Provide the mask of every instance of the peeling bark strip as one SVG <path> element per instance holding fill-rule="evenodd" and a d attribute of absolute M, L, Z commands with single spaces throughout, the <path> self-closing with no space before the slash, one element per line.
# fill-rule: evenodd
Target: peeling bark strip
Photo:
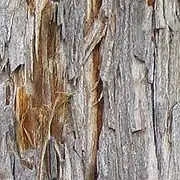
<path fill-rule="evenodd" d="M 100 68 L 101 64 L 100 59 L 100 42 L 105 33 L 107 27 L 105 23 L 106 18 L 104 12 L 100 10 L 102 2 L 101 0 L 96 1 L 88 0 L 87 7 L 87 12 L 86 19 L 87 25 L 86 29 L 89 29 L 87 34 L 85 38 L 85 43 L 83 47 L 84 49 L 84 64 L 86 60 L 90 61 L 91 70 L 88 72 L 90 73 L 87 78 L 89 81 L 89 89 L 90 87 L 89 96 L 89 108 L 90 106 L 87 125 L 87 139 L 88 139 L 86 151 L 87 158 L 86 160 L 85 179 L 90 180 L 97 178 L 97 164 L 96 166 L 97 158 L 98 142 L 102 124 L 103 102 L 102 95 L 101 97 L 103 87 L 102 86 L 102 82 L 100 78 Z M 98 19 L 96 20 L 97 15 Z M 99 15 L 99 11 L 101 11 Z"/>
<path fill-rule="evenodd" d="M 106 27 L 105 21 L 104 23 L 101 19 L 99 20 L 100 19 L 96 20 L 95 21 L 92 26 L 88 32 L 88 33 L 85 38 L 85 42 L 83 46 L 84 53 L 83 60 L 83 64 L 84 64 L 92 52 L 95 48 L 96 44 L 97 46 L 98 44 L 102 39 L 105 35 L 106 30 L 107 26 Z"/>
<path fill-rule="evenodd" d="M 179 88 L 180 54 L 180 4 L 179 0 L 160 1 L 148 0 L 140 0 L 136 1 L 128 0 L 73 0 L 26 0 L 6 1 L 0 0 L 0 7 L 0 139 L 0 179 L 4 180 L 9 179 L 22 180 L 27 179 L 50 180 L 48 179 L 87 180 L 95 179 L 102 180 L 135 180 L 180 180 L 180 149 L 179 145 L 180 127 L 180 92 Z"/>
<path fill-rule="evenodd" d="M 53 137 L 56 144 L 63 144 L 64 125 L 69 123 L 68 120 L 69 107 L 66 105 L 69 103 L 71 95 L 65 94 L 65 87 L 63 87 L 63 77 L 61 76 L 61 63 L 58 64 L 57 60 L 58 60 L 59 49 L 56 49 L 56 43 L 59 43 L 56 22 L 56 16 L 53 4 L 49 1 L 34 2 L 29 2 L 28 6 L 35 11 L 32 15 L 34 19 L 32 42 L 32 59 L 33 63 L 29 64 L 33 67 L 28 67 L 28 61 L 26 67 L 28 68 L 23 68 L 21 77 L 19 71 L 14 75 L 16 82 L 15 86 L 16 90 L 16 117 L 18 121 L 17 136 L 18 134 L 18 146 L 22 157 L 28 149 L 34 148 L 41 151 L 38 166 L 37 179 L 44 179 L 46 176 L 51 179 L 60 177 L 58 163 L 62 158 L 56 147 L 60 145 L 52 146 L 48 150 L 48 144 L 50 144 L 51 137 Z M 46 169 L 44 169 L 44 160 L 49 158 L 47 157 L 54 157 L 54 159 L 56 166 L 52 165 L 52 158 L 49 163 L 46 160 Z M 44 170 L 46 173 L 42 173 Z"/>

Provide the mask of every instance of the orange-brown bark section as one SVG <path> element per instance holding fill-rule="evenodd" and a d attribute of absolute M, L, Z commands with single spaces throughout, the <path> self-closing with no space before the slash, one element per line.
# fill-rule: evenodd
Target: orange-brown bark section
<path fill-rule="evenodd" d="M 50 1 L 44 0 L 44 5 L 42 9 L 37 12 L 41 14 L 32 13 L 36 10 L 36 0 L 30 0 L 26 2 L 34 18 L 38 17 L 37 23 L 39 23 L 39 26 L 34 26 L 34 37 L 32 46 L 33 54 L 33 67 L 25 72 L 25 68 L 16 72 L 14 76 L 15 81 L 16 97 L 15 110 L 18 125 L 17 132 L 20 152 L 24 152 L 27 148 L 40 148 L 42 147 L 46 137 L 49 119 L 52 118 L 52 123 L 50 127 L 50 133 L 56 141 L 63 143 L 63 132 L 64 124 L 68 122 L 69 106 L 69 100 L 70 96 L 66 93 L 65 94 L 64 80 L 61 76 L 63 70 L 59 60 L 61 58 L 59 54 L 59 42 L 60 44 L 59 35 L 55 20 L 54 12 L 52 3 Z M 96 163 L 98 144 L 99 137 L 102 126 L 103 102 L 102 93 L 103 85 L 99 75 L 101 63 L 100 56 L 100 42 L 94 49 L 90 57 L 92 61 L 90 75 L 90 86 L 92 90 L 90 95 L 91 99 L 91 108 L 90 119 L 91 123 L 90 136 L 92 137 L 90 157 L 89 162 L 89 166 L 86 179 L 94 179 L 96 175 Z M 91 4 L 91 10 L 87 20 L 87 24 L 85 28 L 86 33 L 89 28 L 97 17 L 102 3 L 102 0 L 89 0 Z M 51 166 L 50 153 L 51 150 L 48 144 L 49 148 L 46 148 L 46 167 L 49 173 L 48 176 L 51 176 L 50 171 Z M 59 105 L 56 106 L 55 111 L 52 110 L 57 98 L 59 98 Z M 7 98 L 6 103 L 9 103 L 8 94 L 8 88 L 7 90 Z M 26 74 L 31 75 L 30 77 Z"/>
<path fill-rule="evenodd" d="M 51 134 L 57 142 L 62 142 L 63 123 L 66 123 L 67 113 L 69 106 L 68 107 L 69 96 L 64 93 L 65 90 L 63 86 L 63 79 L 61 76 L 62 72 L 61 71 L 62 68 L 59 62 L 60 57 L 59 52 L 59 42 L 58 35 L 59 35 L 56 24 L 54 11 L 53 4 L 49 1 L 45 0 L 40 2 L 44 5 L 40 12 L 38 9 L 38 14 L 33 14 L 34 18 L 39 17 L 36 23 L 40 22 L 38 27 L 34 26 L 34 36 L 32 45 L 33 57 L 33 66 L 29 69 L 17 70 L 14 74 L 14 78 L 16 93 L 16 101 L 15 105 L 16 109 L 17 128 L 18 144 L 20 153 L 23 153 L 26 149 L 31 148 L 42 148 L 44 141 L 47 136 L 49 119 L 53 116 L 51 127 Z M 28 0 L 27 4 L 31 11 L 36 11 L 36 0 Z M 50 171 L 49 152 L 49 148 L 47 148 L 46 157 L 46 166 L 49 173 Z M 56 100 L 60 95 L 60 100 L 59 105 L 53 113 L 53 106 Z M 8 90 L 7 93 L 7 98 L 6 102 L 8 103 Z"/>
<path fill-rule="evenodd" d="M 97 161 L 97 155 L 99 136 L 101 131 L 102 125 L 103 104 L 103 100 L 102 93 L 103 86 L 102 82 L 100 78 L 100 68 L 101 64 L 100 55 L 100 43 L 95 46 L 95 47 L 90 58 L 91 60 L 92 58 L 92 67 L 90 83 L 92 88 L 91 96 L 92 102 L 90 121 L 92 121 L 88 123 L 92 124 L 89 131 L 89 135 L 93 137 L 92 138 L 91 147 L 86 147 L 91 149 L 87 152 L 91 154 L 88 158 L 88 165 L 86 175 L 86 179 L 91 180 L 91 179 L 95 179 L 97 175 L 96 171 L 97 171 L 96 163 Z M 91 12 L 88 12 L 87 17 L 85 29 L 86 34 L 92 25 L 95 19 L 98 15 L 102 2 L 101 0 L 91 0 L 91 7 L 87 8 L 91 10 Z"/>
<path fill-rule="evenodd" d="M 149 7 L 150 6 L 154 6 L 155 0 L 146 0 L 146 1 Z"/>
<path fill-rule="evenodd" d="M 11 94 L 10 85 L 8 83 L 6 86 L 6 99 L 5 104 L 8 105 L 10 104 L 10 100 Z"/>
<path fill-rule="evenodd" d="M 17 129 L 17 135 L 19 151 L 20 153 L 24 153 L 27 149 L 32 148 L 43 149 L 43 147 L 48 138 L 48 133 L 50 130 L 50 135 L 59 143 L 63 143 L 63 136 L 62 138 L 64 124 L 68 122 L 69 104 L 69 97 L 68 93 L 65 93 L 65 88 L 63 87 L 64 81 L 61 75 L 63 70 L 60 62 L 59 45 L 59 35 L 55 19 L 53 5 L 49 0 L 40 1 L 42 9 L 40 11 L 36 6 L 36 0 L 29 0 L 27 3 L 31 15 L 36 19 L 33 23 L 39 23 L 39 25 L 34 25 L 34 34 L 32 46 L 32 50 L 33 64 L 31 68 L 27 69 L 23 68 L 17 69 L 14 75 L 14 80 L 16 96 L 16 101 L 15 105 L 16 109 Z M 51 157 L 52 152 L 53 152 L 58 165 L 59 160 L 53 146 L 51 146 L 49 141 L 46 148 L 45 156 L 43 156 L 47 174 L 47 175 L 51 180 L 51 164 L 53 163 Z M 9 90 L 7 86 L 6 94 L 7 98 L 6 103 L 9 103 Z M 59 99 L 58 104 L 54 111 L 53 107 L 57 99 Z M 50 118 L 52 122 L 49 127 Z M 23 164 L 27 164 L 27 162 L 22 162 Z M 57 179 L 58 177 L 58 169 L 57 171 Z M 33 12 L 37 10 L 34 14 Z"/>
<path fill-rule="evenodd" d="M 103 100 L 102 93 L 103 85 L 99 75 L 100 71 L 100 44 L 101 43 L 97 44 L 93 52 L 93 78 L 94 84 L 98 82 L 96 89 L 95 88 L 96 93 L 96 97 L 94 98 L 93 107 L 94 105 L 96 109 L 97 107 L 97 112 L 96 117 L 97 115 L 96 128 L 97 128 L 95 133 L 96 135 L 94 141 L 94 162 L 93 166 L 94 178 L 96 178 L 97 174 L 96 175 L 97 169 L 97 163 L 96 165 L 97 159 L 97 154 L 99 138 L 102 126 L 102 122 L 103 108 Z"/>

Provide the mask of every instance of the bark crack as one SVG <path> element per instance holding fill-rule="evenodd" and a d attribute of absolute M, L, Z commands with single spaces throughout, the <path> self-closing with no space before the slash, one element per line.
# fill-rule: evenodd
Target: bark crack
<path fill-rule="evenodd" d="M 157 134 L 157 126 L 155 106 L 155 94 L 156 90 L 155 83 L 156 82 L 155 77 L 155 71 L 156 69 L 155 64 L 157 49 L 157 36 L 156 25 L 155 8 L 153 3 L 152 18 L 152 26 L 153 30 L 154 44 L 153 63 L 153 81 L 151 85 L 152 101 L 152 120 L 153 124 L 154 138 L 155 152 L 157 163 L 158 173 L 160 172 L 160 168 L 161 168 L 160 164 L 158 160 L 158 148 L 157 137 L 158 139 Z"/>

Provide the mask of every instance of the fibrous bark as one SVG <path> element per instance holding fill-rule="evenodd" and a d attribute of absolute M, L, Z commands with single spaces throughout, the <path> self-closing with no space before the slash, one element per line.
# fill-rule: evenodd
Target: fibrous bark
<path fill-rule="evenodd" d="M 1 69 L 0 82 L 0 137 L 1 141 L 0 160 L 0 179 L 66 179 L 70 180 L 97 179 L 102 180 L 117 179 L 127 180 L 134 179 L 165 180 L 163 179 L 173 180 L 180 179 L 179 123 L 180 110 L 179 97 L 180 93 L 179 89 L 180 49 L 178 41 L 180 34 L 179 26 L 180 20 L 180 2 L 176 0 L 163 1 L 145 0 L 134 1 L 130 0 L 61 0 L 57 1 L 45 0 L 7 1 L 1 0 L 0 5 L 0 65 Z"/>

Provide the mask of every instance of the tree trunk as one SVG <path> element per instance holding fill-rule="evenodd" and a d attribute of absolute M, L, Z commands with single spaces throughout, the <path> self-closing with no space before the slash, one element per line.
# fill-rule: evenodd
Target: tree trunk
<path fill-rule="evenodd" d="M 180 180 L 180 174 L 180 52 L 179 42 L 180 34 L 180 0 L 89 0 L 28 0 L 24 1 L 20 0 L 10 1 L 1 0 L 0 5 L 0 65 L 1 69 L 0 80 L 0 179 L 4 180 L 9 179 L 21 180 L 30 179 L 95 180 Z"/>

